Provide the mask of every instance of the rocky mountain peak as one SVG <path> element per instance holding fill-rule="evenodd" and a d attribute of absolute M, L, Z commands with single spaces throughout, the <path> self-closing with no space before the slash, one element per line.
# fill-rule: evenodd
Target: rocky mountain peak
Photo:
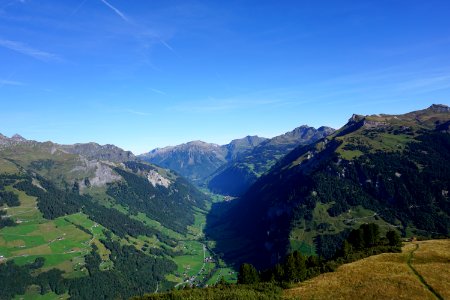
<path fill-rule="evenodd" d="M 61 145 L 60 147 L 69 153 L 81 155 L 89 159 L 94 160 L 103 160 L 117 162 L 122 162 L 136 159 L 133 153 L 129 151 L 126 151 L 114 145 L 109 144 L 105 145 L 100 145 L 96 143 L 90 142 L 92 143 L 79 143 L 72 145 Z"/>
<path fill-rule="evenodd" d="M 364 119 L 364 116 L 363 115 L 353 114 L 351 118 L 349 119 L 348 123 L 356 123 Z"/>
<path fill-rule="evenodd" d="M 196 141 L 192 141 L 185 144 L 187 146 L 205 147 L 207 148 L 210 147 L 220 147 L 219 145 L 211 143 L 209 143 L 199 140 L 194 140 Z"/>
<path fill-rule="evenodd" d="M 429 110 L 436 113 L 446 113 L 450 112 L 450 107 L 446 105 L 440 104 L 433 104 L 426 110 Z"/>
<path fill-rule="evenodd" d="M 18 142 L 22 142 L 27 140 L 26 139 L 20 135 L 18 134 L 14 134 L 11 138 L 11 140 Z"/>
<path fill-rule="evenodd" d="M 8 137 L 1 134 L 0 135 L 0 145 L 5 146 L 12 146 L 21 143 L 29 141 L 27 140 L 18 134 L 13 135 L 11 138 L 8 138 Z"/>
<path fill-rule="evenodd" d="M 322 132 L 326 132 L 324 133 L 330 134 L 334 132 L 336 130 L 332 128 L 327 126 L 322 126 L 318 128 L 317 131 Z"/>

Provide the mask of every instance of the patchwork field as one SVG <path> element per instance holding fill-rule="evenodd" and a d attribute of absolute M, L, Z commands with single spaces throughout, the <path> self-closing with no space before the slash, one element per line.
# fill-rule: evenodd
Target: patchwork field
<path fill-rule="evenodd" d="M 20 206 L 14 207 L 0 206 L 18 225 L 0 229 L 0 250 L 1 262 L 12 260 L 20 265 L 32 262 L 38 257 L 45 257 L 45 264 L 41 271 L 57 268 L 65 272 L 64 277 L 71 278 L 89 275 L 84 265 L 84 256 L 92 250 L 93 245 L 97 246 L 97 251 L 102 258 L 101 269 L 106 270 L 112 268 L 113 264 L 109 259 L 110 252 L 100 240 L 104 238 L 104 227 L 96 223 L 83 213 L 78 213 L 57 218 L 53 220 L 44 219 L 37 207 L 36 198 L 28 195 L 7 185 L 5 189 L 19 195 Z M 210 242 L 204 240 L 204 225 L 206 221 L 206 212 L 199 209 L 195 215 L 195 223 L 189 227 L 189 233 L 185 236 L 168 228 L 140 213 L 131 217 L 157 230 L 179 242 L 174 248 L 160 241 L 155 237 L 140 236 L 136 238 L 130 237 L 120 239 L 113 235 L 113 239 L 120 240 L 121 244 L 133 245 L 140 250 L 155 247 L 172 250 L 179 255 L 172 258 L 178 266 L 177 272 L 167 276 L 167 279 L 180 285 L 191 284 L 203 286 L 217 283 L 223 277 L 226 281 L 236 282 L 236 272 L 226 267 L 223 262 L 217 262 L 217 257 L 208 249 Z M 26 294 L 15 297 L 19 299 L 60 299 L 65 297 L 50 293 L 41 296 L 34 286 L 28 289 Z M 113 207 L 127 213 L 126 207 Z"/>
<path fill-rule="evenodd" d="M 14 192 L 19 196 L 20 206 L 16 207 L 3 207 L 11 218 L 16 221 L 17 225 L 13 227 L 6 227 L 0 230 L 0 256 L 3 256 L 3 261 L 14 260 L 17 264 L 21 265 L 32 262 L 38 257 L 45 257 L 45 262 L 43 271 L 53 268 L 57 268 L 66 272 L 66 277 L 73 277 L 85 275 L 87 271 L 83 268 L 84 262 L 83 256 L 89 252 L 92 248 L 91 244 L 96 244 L 103 259 L 106 261 L 108 251 L 99 240 L 103 235 L 102 227 L 89 219 L 86 215 L 80 213 L 62 217 L 52 220 L 47 220 L 43 218 L 36 205 L 36 199 L 10 187 L 6 187 L 6 190 Z"/>
<path fill-rule="evenodd" d="M 431 240 L 404 244 L 402 253 L 387 253 L 371 257 L 339 267 L 336 272 L 323 274 L 317 277 L 299 284 L 297 287 L 286 290 L 283 296 L 287 299 L 437 299 L 448 299 L 450 295 L 450 240 Z"/>

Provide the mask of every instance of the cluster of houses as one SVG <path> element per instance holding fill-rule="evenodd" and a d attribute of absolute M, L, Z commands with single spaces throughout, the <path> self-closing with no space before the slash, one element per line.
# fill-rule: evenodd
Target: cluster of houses
<path fill-rule="evenodd" d="M 204 260 L 205 263 L 214 263 L 215 262 L 214 258 L 210 256 L 211 257 L 205 257 Z"/>

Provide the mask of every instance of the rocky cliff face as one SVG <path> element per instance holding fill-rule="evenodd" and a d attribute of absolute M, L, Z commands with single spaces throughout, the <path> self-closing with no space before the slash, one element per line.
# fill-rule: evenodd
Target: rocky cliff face
<path fill-rule="evenodd" d="M 5 147 L 9 146 L 23 143 L 32 142 L 27 140 L 18 134 L 13 135 L 11 138 L 7 138 L 9 137 L 2 135 L 4 134 L 0 134 L 0 147 Z"/>

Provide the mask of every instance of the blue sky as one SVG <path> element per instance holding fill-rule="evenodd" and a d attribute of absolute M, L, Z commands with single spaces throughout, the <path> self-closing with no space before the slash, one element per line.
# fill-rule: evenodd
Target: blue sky
<path fill-rule="evenodd" d="M 221 144 L 249 134 L 270 137 L 283 133 L 301 125 L 341 127 L 352 114 L 402 113 L 427 107 L 433 103 L 450 104 L 450 2 L 428 0 L 344 1 L 231 1 L 65 0 L 0 0 L 0 133 L 10 136 L 15 133 L 40 141 L 51 140 L 60 143 L 90 142 L 111 143 L 138 154 L 154 148 L 200 139 Z"/>

